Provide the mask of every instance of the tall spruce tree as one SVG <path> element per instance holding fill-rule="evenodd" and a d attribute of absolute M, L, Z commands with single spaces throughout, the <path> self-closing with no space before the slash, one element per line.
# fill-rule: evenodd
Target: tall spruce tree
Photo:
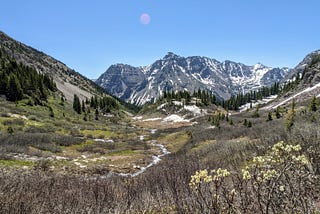
<path fill-rule="evenodd" d="M 21 86 L 21 85 L 16 76 L 17 75 L 12 74 L 9 78 L 9 82 L 7 88 L 7 92 L 6 96 L 9 101 L 16 101 L 21 100 L 23 96 L 23 92 Z"/>
<path fill-rule="evenodd" d="M 317 100 L 315 96 L 313 96 L 310 102 L 309 107 L 309 111 L 313 111 L 313 112 L 317 111 Z"/>
<path fill-rule="evenodd" d="M 86 110 L 85 102 L 86 101 L 82 100 L 82 107 L 81 105 L 82 112 L 84 112 L 85 114 Z"/>
<path fill-rule="evenodd" d="M 79 97 L 75 94 L 74 93 L 73 108 L 78 114 L 81 114 L 81 105 Z"/>

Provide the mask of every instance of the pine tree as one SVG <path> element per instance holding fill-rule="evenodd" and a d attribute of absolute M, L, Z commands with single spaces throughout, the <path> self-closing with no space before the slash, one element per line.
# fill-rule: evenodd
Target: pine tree
<path fill-rule="evenodd" d="M 252 116 L 253 118 L 257 118 L 260 117 L 259 110 L 259 103 L 256 107 L 256 109 Z"/>
<path fill-rule="evenodd" d="M 97 108 L 95 111 L 95 120 L 99 120 L 99 112 Z"/>
<path fill-rule="evenodd" d="M 276 109 L 276 117 L 278 120 L 281 116 L 280 109 L 279 105 Z"/>
<path fill-rule="evenodd" d="M 86 97 L 85 104 L 88 105 L 90 104 L 90 100 Z"/>
<path fill-rule="evenodd" d="M 231 126 L 234 125 L 232 118 L 229 118 L 229 123 Z"/>
<path fill-rule="evenodd" d="M 90 102 L 90 107 L 93 108 L 94 108 L 94 97 L 91 97 Z"/>
<path fill-rule="evenodd" d="M 286 125 L 287 130 L 291 130 L 291 129 L 294 124 L 293 117 L 289 116 L 286 121 L 285 123 L 285 127 Z"/>
<path fill-rule="evenodd" d="M 220 128 L 220 116 L 218 115 L 219 116 L 215 116 L 213 119 L 213 125 L 219 128 Z"/>
<path fill-rule="evenodd" d="M 64 105 L 65 100 L 63 96 L 61 96 L 60 103 L 61 106 L 65 106 Z"/>
<path fill-rule="evenodd" d="M 7 88 L 7 92 L 6 96 L 9 101 L 17 101 L 22 99 L 23 95 L 23 92 L 20 83 L 17 78 L 14 74 L 9 77 L 9 83 Z"/>
<path fill-rule="evenodd" d="M 78 114 L 81 114 L 81 105 L 79 97 L 75 94 L 74 93 L 73 108 Z"/>
<path fill-rule="evenodd" d="M 272 121 L 272 114 L 273 113 L 269 112 L 267 118 L 266 122 L 267 121 Z"/>
<path fill-rule="evenodd" d="M 313 96 L 310 102 L 309 106 L 309 110 L 310 112 L 313 111 L 313 112 L 317 111 L 317 100 L 315 96 Z"/>
<path fill-rule="evenodd" d="M 97 95 L 95 95 L 94 98 L 94 104 L 93 108 L 97 109 L 99 104 Z"/>
<path fill-rule="evenodd" d="M 247 127 L 248 126 L 248 122 L 247 119 L 244 119 L 243 125 Z"/>
<path fill-rule="evenodd" d="M 54 113 L 53 109 L 50 105 L 48 108 L 49 108 L 49 115 L 50 117 L 54 117 L 55 116 Z"/>
<path fill-rule="evenodd" d="M 0 94 L 6 94 L 9 82 L 8 76 L 7 75 L 3 73 L 4 74 L 0 75 Z"/>
<path fill-rule="evenodd" d="M 82 100 L 82 107 L 81 105 L 82 112 L 86 112 L 86 108 L 84 100 Z"/>
<path fill-rule="evenodd" d="M 285 124 L 285 125 L 288 131 L 289 129 L 289 132 L 294 124 L 295 108 L 295 100 L 293 100 L 291 105 L 291 109 L 288 114 L 287 117 Z"/>

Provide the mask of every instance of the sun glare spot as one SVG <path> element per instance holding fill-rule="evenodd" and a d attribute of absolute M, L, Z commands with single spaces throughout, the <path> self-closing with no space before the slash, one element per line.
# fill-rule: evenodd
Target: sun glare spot
<path fill-rule="evenodd" d="M 143 13 L 140 17 L 140 22 L 144 25 L 148 25 L 150 23 L 151 19 L 150 15 L 146 13 Z"/>

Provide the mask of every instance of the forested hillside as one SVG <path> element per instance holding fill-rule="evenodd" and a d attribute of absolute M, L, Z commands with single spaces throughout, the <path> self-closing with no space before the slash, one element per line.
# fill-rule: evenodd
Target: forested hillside
<path fill-rule="evenodd" d="M 47 98 L 50 92 L 53 92 L 57 90 L 56 85 L 52 78 L 45 74 L 40 74 L 35 70 L 29 67 L 16 62 L 16 61 L 8 56 L 4 51 L 0 49 L 0 95 L 5 95 L 8 101 L 18 101 L 24 98 L 29 100 L 30 105 L 36 104 L 37 105 L 42 103 L 42 101 L 47 101 Z"/>

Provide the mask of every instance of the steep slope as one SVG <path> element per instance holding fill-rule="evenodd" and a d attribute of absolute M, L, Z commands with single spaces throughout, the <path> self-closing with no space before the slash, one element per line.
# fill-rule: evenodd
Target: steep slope
<path fill-rule="evenodd" d="M 146 75 L 138 68 L 133 67 L 128 65 L 121 64 L 117 64 L 110 67 L 107 72 L 102 75 L 97 81 L 97 82 L 101 87 L 106 88 L 110 91 L 112 91 L 115 96 L 123 98 L 125 100 L 129 98 L 135 91 L 140 91 L 146 86 L 147 82 Z"/>
<path fill-rule="evenodd" d="M 320 50 L 316 50 L 318 51 L 314 51 L 307 55 L 305 57 L 292 71 L 287 77 L 283 79 L 283 82 L 287 81 L 291 79 L 295 76 L 299 75 L 301 76 L 305 70 L 305 69 L 309 67 L 313 60 L 320 55 Z"/>
<path fill-rule="evenodd" d="M 102 89 L 96 86 L 94 82 L 88 79 L 80 74 L 69 68 L 61 62 L 33 48 L 16 41 L 8 36 L 4 33 L 0 31 L 0 49 L 2 50 L 11 57 L 12 57 L 18 62 L 35 69 L 40 73 L 46 74 L 52 77 L 56 83 L 59 91 L 61 91 L 68 100 L 72 100 L 75 93 L 82 98 L 88 97 L 88 98 L 95 94 L 99 93 L 98 91 L 102 92 Z"/>
<path fill-rule="evenodd" d="M 320 50 L 318 50 L 308 55 L 307 58 L 305 58 L 303 62 L 298 65 L 301 65 L 294 70 L 297 70 L 301 69 L 303 68 L 301 85 L 314 85 L 320 82 Z"/>
<path fill-rule="evenodd" d="M 312 96 L 320 97 L 320 50 L 311 53 L 306 56 L 294 69 L 290 76 L 291 78 L 295 75 L 301 76 L 301 79 L 295 84 L 291 90 L 282 95 L 272 103 L 265 107 L 267 109 L 276 108 L 283 105 L 283 106 L 288 105 L 294 100 L 297 102 L 302 102 L 310 100 Z M 289 79 L 285 80 L 289 82 Z"/>
<path fill-rule="evenodd" d="M 110 93 L 122 99 L 134 104 L 142 105 L 147 102 L 153 102 L 160 96 L 164 90 L 169 91 L 174 91 L 185 90 L 191 92 L 198 89 L 205 89 L 212 92 L 220 98 L 227 99 L 233 94 L 249 91 L 264 86 L 269 86 L 278 81 L 282 80 L 291 70 L 287 68 L 273 68 L 267 67 L 259 63 L 253 66 L 248 66 L 243 64 L 230 61 L 219 62 L 219 61 L 205 57 L 194 56 L 185 58 L 170 52 L 162 59 L 158 60 L 150 66 L 144 67 L 135 67 L 120 64 L 111 66 L 106 72 L 99 77 L 96 83 L 104 88 Z"/>

